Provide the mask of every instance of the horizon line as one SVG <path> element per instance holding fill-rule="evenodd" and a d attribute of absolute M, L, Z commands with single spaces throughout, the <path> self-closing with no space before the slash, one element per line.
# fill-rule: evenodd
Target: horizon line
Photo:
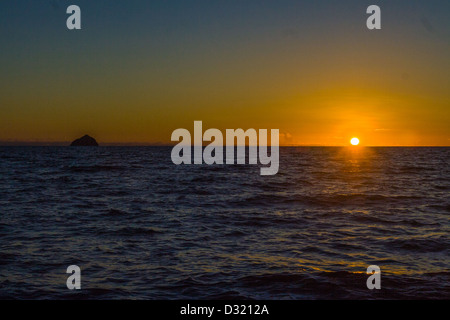
<path fill-rule="evenodd" d="M 65 146 L 70 147 L 71 141 L 0 141 L 0 147 L 63 147 Z M 279 145 L 279 147 L 350 147 L 354 148 L 373 147 L 450 147 L 450 145 L 361 145 L 357 146 L 347 145 L 337 145 L 315 144 L 286 144 L 284 145 Z M 132 142 L 123 143 L 125 142 L 108 142 L 106 143 L 99 143 L 99 147 L 173 147 L 178 144 L 158 143 Z M 223 145 L 223 147 L 227 147 L 227 145 Z M 192 147 L 196 145 L 192 145 Z M 233 146 L 237 147 L 236 145 Z"/>

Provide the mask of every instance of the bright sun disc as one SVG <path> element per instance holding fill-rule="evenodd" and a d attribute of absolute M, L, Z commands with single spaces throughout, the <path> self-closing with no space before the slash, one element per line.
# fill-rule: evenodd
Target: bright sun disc
<path fill-rule="evenodd" d="M 356 138 L 352 138 L 351 140 L 351 144 L 355 146 L 359 145 L 360 142 L 358 138 L 354 137 Z"/>

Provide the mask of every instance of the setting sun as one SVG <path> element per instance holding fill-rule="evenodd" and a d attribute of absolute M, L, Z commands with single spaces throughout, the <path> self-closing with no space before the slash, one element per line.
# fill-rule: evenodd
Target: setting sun
<path fill-rule="evenodd" d="M 355 146 L 359 145 L 360 142 L 358 138 L 354 137 L 356 138 L 352 138 L 351 141 L 350 141 L 353 146 Z"/>

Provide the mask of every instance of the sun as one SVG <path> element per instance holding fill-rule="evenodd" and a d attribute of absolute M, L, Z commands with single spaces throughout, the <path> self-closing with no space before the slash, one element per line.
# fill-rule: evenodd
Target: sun
<path fill-rule="evenodd" d="M 355 137 L 350 140 L 352 141 L 350 141 L 353 146 L 355 146 L 359 145 L 360 141 L 358 138 Z"/>

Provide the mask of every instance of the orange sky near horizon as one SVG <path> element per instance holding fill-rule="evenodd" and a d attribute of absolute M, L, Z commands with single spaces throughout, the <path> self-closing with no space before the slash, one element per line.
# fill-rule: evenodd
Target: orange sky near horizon
<path fill-rule="evenodd" d="M 1 48 L 0 63 L 0 142 L 52 142 L 71 141 L 85 134 L 95 137 L 100 143 L 137 144 L 170 144 L 171 133 L 180 127 L 193 131 L 194 120 L 202 120 L 204 129 L 280 129 L 280 145 L 304 145 L 347 146 L 352 137 L 358 137 L 364 146 L 450 146 L 450 32 L 447 19 L 438 5 L 399 9 L 396 4 L 383 4 L 383 30 L 371 31 L 365 27 L 365 5 L 356 2 L 342 8 L 333 3 L 329 7 L 310 4 L 293 14 L 290 6 L 252 16 L 243 14 L 239 16 L 231 9 L 210 7 L 201 24 L 177 24 L 182 11 L 171 15 L 175 8 L 165 8 L 166 19 L 158 24 L 152 20 L 139 19 L 138 13 L 150 4 L 137 4 L 136 12 L 127 12 L 133 19 L 117 26 L 103 16 L 90 16 L 89 9 L 84 17 L 86 28 L 76 33 L 60 27 L 61 18 L 47 7 L 37 7 L 21 18 L 19 9 L 0 3 L 0 20 L 7 20 L 9 27 L 0 27 Z M 39 14 L 50 18 L 30 30 L 29 25 Z M 224 17 L 224 23 L 216 22 L 219 11 Z M 230 19 L 234 19 L 232 25 L 225 26 Z M 286 5 L 298 5 L 283 0 Z M 92 11 L 99 5 L 92 3 Z M 264 10 L 256 6 L 252 10 Z"/>

